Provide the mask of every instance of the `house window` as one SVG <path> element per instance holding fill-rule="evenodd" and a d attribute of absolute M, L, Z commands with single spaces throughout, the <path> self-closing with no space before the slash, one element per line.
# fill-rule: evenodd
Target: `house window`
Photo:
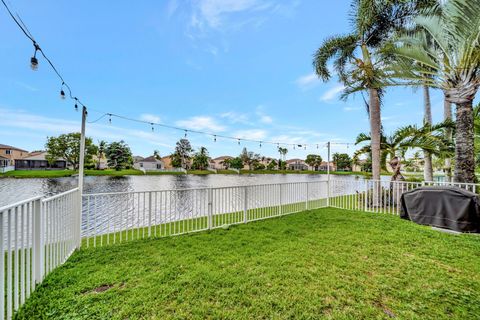
<path fill-rule="evenodd" d="M 7 149 L 5 152 L 5 154 L 10 155 L 12 151 L 13 150 Z"/>
<path fill-rule="evenodd" d="M 162 169 L 162 168 L 161 164 L 157 164 L 156 167 L 158 169 Z"/>
<path fill-rule="evenodd" d="M 143 163 L 139 162 L 141 163 L 139 163 L 140 167 L 143 167 Z"/>

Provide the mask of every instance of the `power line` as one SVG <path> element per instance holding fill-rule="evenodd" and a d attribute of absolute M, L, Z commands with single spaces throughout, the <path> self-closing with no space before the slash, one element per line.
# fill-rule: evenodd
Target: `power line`
<path fill-rule="evenodd" d="M 282 142 L 258 140 L 231 136 L 192 129 L 185 128 L 159 123 L 141 120 L 113 113 L 108 113 L 90 108 L 87 110 L 89 110 L 102 114 L 100 117 L 87 123 L 95 123 L 103 119 L 108 116 L 110 124 L 113 117 L 125 120 L 150 125 L 153 132 L 155 127 L 161 127 L 180 131 L 184 132 L 186 138 L 188 133 L 207 135 L 213 138 L 215 143 L 218 137 L 219 138 L 237 141 L 238 145 L 242 141 L 255 143 L 259 144 L 260 149 L 265 144 L 281 146 L 292 146 L 294 150 L 297 147 L 307 149 L 307 146 L 316 148 L 317 149 L 326 147 L 327 143 L 323 142 L 315 143 L 302 143 Z M 80 99 L 73 95 L 70 87 L 62 75 L 37 42 L 17 12 L 15 17 L 14 15 L 4 0 L 1 0 L 10 16 L 23 33 L 32 43 L 34 47 L 34 54 L 31 60 L 31 65 L 34 70 L 37 68 L 38 62 L 36 55 L 38 51 L 48 63 L 52 69 L 61 81 L 60 95 L 63 100 L 66 96 L 64 89 L 65 87 L 67 89 L 69 98 L 75 101 L 75 109 L 78 110 L 78 104 L 87 109 L 85 104 Z M 338 143 L 332 142 L 331 145 L 354 145 L 351 143 Z"/>

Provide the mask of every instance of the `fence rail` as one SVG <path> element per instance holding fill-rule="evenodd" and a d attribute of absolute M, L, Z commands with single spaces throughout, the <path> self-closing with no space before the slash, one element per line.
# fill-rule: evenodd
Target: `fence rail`
<path fill-rule="evenodd" d="M 80 237 L 78 221 L 79 203 L 80 199 L 78 189 L 74 189 L 49 198 L 36 197 L 0 208 L 0 269 L 2 273 L 0 279 L 0 319 L 11 319 L 15 311 L 21 306 L 47 274 L 67 259 L 79 243 Z"/>
<path fill-rule="evenodd" d="M 153 236 L 162 237 L 218 228 L 226 226 L 279 216 L 304 210 L 318 208 L 327 206 L 327 180 L 316 182 L 275 184 L 213 188 L 134 192 L 89 194 L 83 196 L 82 225 L 82 238 L 87 247 L 98 246 Z"/>

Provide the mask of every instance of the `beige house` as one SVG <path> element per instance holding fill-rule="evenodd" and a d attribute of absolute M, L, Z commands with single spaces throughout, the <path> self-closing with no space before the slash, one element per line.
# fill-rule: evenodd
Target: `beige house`
<path fill-rule="evenodd" d="M 5 172 L 9 171 L 14 170 L 15 166 L 15 159 L 21 159 L 27 156 L 28 156 L 28 151 L 8 145 L 0 144 L 0 172 Z"/>
<path fill-rule="evenodd" d="M 15 159 L 15 170 L 49 170 L 54 169 L 59 170 L 63 170 L 67 168 L 67 161 L 60 158 L 53 162 L 52 163 L 47 160 L 48 152 L 44 151 L 31 152 L 28 156 L 20 159 Z"/>
<path fill-rule="evenodd" d="M 305 162 L 304 160 L 300 159 L 290 159 L 286 161 L 287 170 L 293 170 L 304 171 L 309 169 L 309 167 Z"/>
<path fill-rule="evenodd" d="M 163 162 L 155 157 L 156 156 L 151 156 L 141 160 L 135 161 L 133 166 L 135 169 L 145 171 L 157 171 L 164 170 L 165 166 Z"/>
<path fill-rule="evenodd" d="M 209 163 L 209 167 L 212 169 L 221 170 L 227 169 L 226 168 L 224 164 L 224 161 L 227 160 L 233 159 L 233 157 L 229 156 L 222 156 L 212 159 L 210 159 Z"/>

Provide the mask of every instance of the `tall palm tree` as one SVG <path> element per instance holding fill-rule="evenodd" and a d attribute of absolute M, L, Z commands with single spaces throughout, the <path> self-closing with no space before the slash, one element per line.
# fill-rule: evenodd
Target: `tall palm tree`
<path fill-rule="evenodd" d="M 352 5 L 351 16 L 353 31 L 349 34 L 326 39 L 319 49 L 315 52 L 313 62 L 316 74 L 324 81 L 328 81 L 332 77 L 327 65 L 330 60 L 334 60 L 333 66 L 345 88 L 341 97 L 345 98 L 349 95 L 356 92 L 366 93 L 368 97 L 367 108 L 370 120 L 371 147 L 372 155 L 372 171 L 373 179 L 380 180 L 381 136 L 381 102 L 384 88 L 393 84 L 385 68 L 391 61 L 391 56 L 386 54 L 385 43 L 389 41 L 395 32 L 403 28 L 426 2 L 432 2 L 427 0 L 405 1 L 353 0 Z"/>
<path fill-rule="evenodd" d="M 398 47 L 394 50 L 394 54 L 401 58 L 394 69 L 397 77 L 408 80 L 405 84 L 416 85 L 425 81 L 429 86 L 438 88 L 443 90 L 446 101 L 456 105 L 455 164 L 454 178 L 456 182 L 475 182 L 474 140 L 473 127 L 473 101 L 480 85 L 480 2 L 468 0 L 448 0 L 415 18 L 415 24 L 420 29 L 398 38 Z M 423 74 L 432 75 L 426 80 Z"/>
<path fill-rule="evenodd" d="M 278 147 L 278 151 L 280 155 L 283 160 L 284 162 L 285 160 L 287 152 L 288 154 L 288 149 L 285 147 L 286 148 L 282 147 Z"/>
<path fill-rule="evenodd" d="M 97 152 L 97 170 L 101 169 L 100 168 L 101 160 L 105 155 L 106 148 L 107 146 L 107 142 L 103 140 L 101 140 L 98 145 Z"/>

